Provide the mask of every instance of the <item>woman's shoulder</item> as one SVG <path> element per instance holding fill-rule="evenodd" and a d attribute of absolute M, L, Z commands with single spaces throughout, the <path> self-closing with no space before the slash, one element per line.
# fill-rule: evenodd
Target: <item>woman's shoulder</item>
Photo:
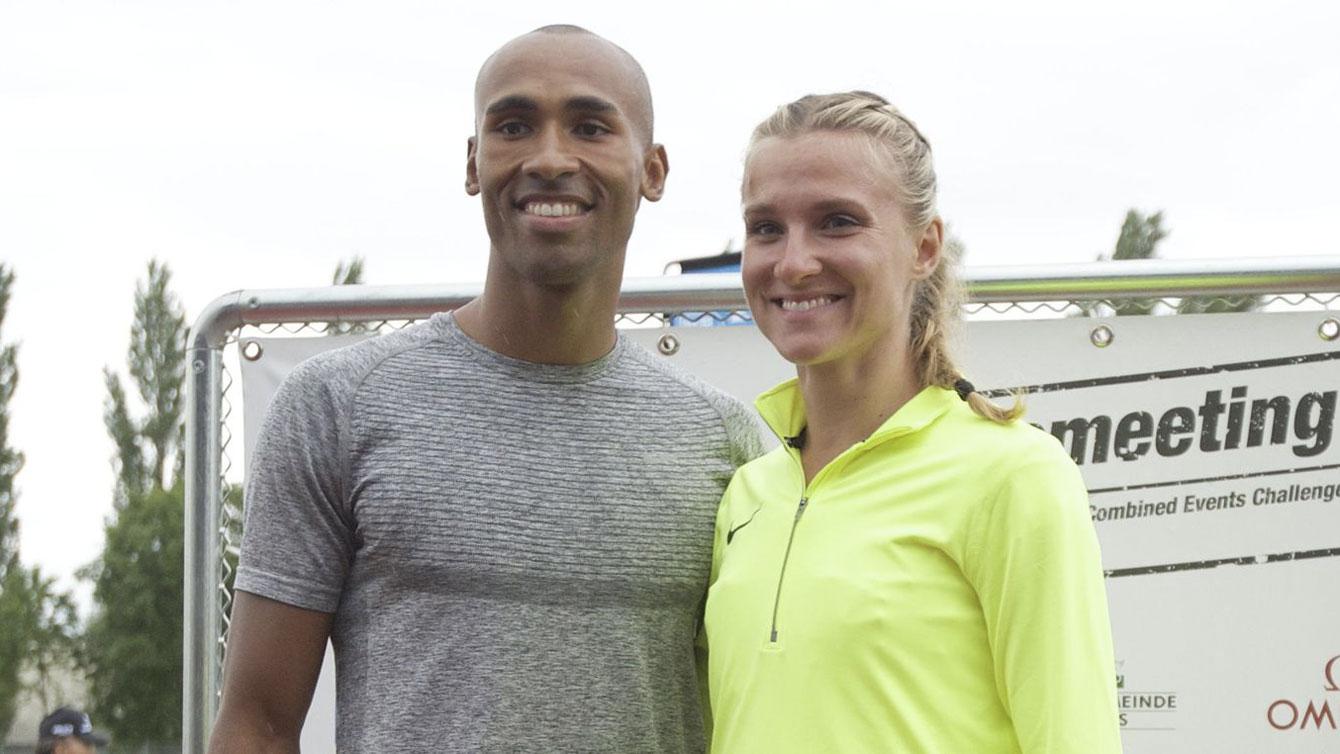
<path fill-rule="evenodd" d="M 1007 473 L 1015 469 L 1038 464 L 1071 467 L 1073 463 L 1061 442 L 1038 426 L 1028 422 L 1026 417 L 1003 423 L 981 417 L 964 403 L 945 415 L 942 439 L 952 443 L 953 452 L 971 460 L 976 468 L 991 468 L 996 473 Z"/>

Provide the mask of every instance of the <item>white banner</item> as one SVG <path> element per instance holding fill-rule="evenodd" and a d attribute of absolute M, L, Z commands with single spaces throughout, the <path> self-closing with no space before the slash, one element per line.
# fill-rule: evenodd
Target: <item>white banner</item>
<path fill-rule="evenodd" d="M 1340 344 L 1319 338 L 1317 312 L 974 322 L 967 329 L 965 372 L 981 390 L 1016 388 L 1027 392 L 1028 420 L 1057 436 L 1081 466 L 1103 552 L 1114 631 L 1124 744 L 1129 754 L 1340 751 L 1340 454 L 1334 435 L 1340 377 Z M 752 326 L 626 330 L 625 334 L 746 402 L 794 373 Z M 282 375 L 316 350 L 348 342 L 341 338 L 260 339 L 261 358 L 242 362 L 248 450 L 270 396 Z M 324 673 L 303 742 L 312 751 L 333 750 L 333 689 Z M 1111 337 L 1103 348 L 1094 345 L 1093 330 L 1105 326 Z"/>

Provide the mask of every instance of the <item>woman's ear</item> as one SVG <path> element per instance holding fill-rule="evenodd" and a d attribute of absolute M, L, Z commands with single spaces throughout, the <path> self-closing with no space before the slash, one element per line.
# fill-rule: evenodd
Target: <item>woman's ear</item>
<path fill-rule="evenodd" d="M 927 226 L 917 241 L 916 252 L 913 268 L 913 274 L 916 279 L 924 279 L 930 276 L 942 261 L 942 253 L 944 249 L 944 227 L 942 219 L 936 215 Z"/>

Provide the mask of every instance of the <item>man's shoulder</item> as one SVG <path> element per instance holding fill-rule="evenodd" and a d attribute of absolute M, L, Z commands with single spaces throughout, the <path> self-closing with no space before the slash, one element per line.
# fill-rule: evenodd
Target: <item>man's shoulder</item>
<path fill-rule="evenodd" d="M 687 399 L 696 399 L 712 406 L 719 411 L 749 415 L 749 409 L 738 399 L 687 371 L 671 363 L 670 359 L 656 355 L 640 344 L 630 339 L 626 344 L 626 358 L 637 368 L 637 378 L 645 388 L 683 395 Z"/>
<path fill-rule="evenodd" d="M 436 332 L 431 322 L 424 321 L 387 334 L 372 336 L 320 352 L 300 362 L 285 379 L 282 391 L 307 393 L 318 392 L 333 398 L 350 397 L 371 373 L 387 364 L 393 357 L 428 344 L 437 339 Z"/>
<path fill-rule="evenodd" d="M 656 399 L 672 404 L 694 404 L 711 412 L 719 421 L 729 439 L 736 466 L 759 455 L 763 451 L 759 433 L 760 427 L 751 408 L 735 397 L 670 362 L 668 358 L 657 355 L 630 339 L 626 344 L 626 360 L 632 364 L 632 371 L 641 389 L 646 390 Z"/>

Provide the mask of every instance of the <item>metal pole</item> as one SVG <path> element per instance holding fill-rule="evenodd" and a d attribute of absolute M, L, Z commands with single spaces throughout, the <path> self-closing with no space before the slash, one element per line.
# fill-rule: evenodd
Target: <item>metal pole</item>
<path fill-rule="evenodd" d="M 186 401 L 188 409 L 186 421 L 184 570 L 182 751 L 188 754 L 204 754 L 217 707 L 220 667 L 221 611 L 217 590 L 221 575 L 220 541 L 221 463 L 222 350 L 229 330 L 236 326 L 235 307 L 229 297 L 222 297 L 206 308 L 189 335 Z"/>
<path fill-rule="evenodd" d="M 1296 258 L 1223 260 L 1148 260 L 1057 265 L 976 267 L 964 269 L 964 282 L 972 302 L 1088 300 L 1129 297 L 1159 297 L 1307 293 L 1340 290 L 1340 257 L 1304 257 Z M 418 319 L 462 305 L 480 291 L 480 285 L 452 286 L 426 285 L 364 286 L 248 290 L 235 293 L 239 325 L 311 322 L 364 322 L 382 319 Z M 715 273 L 647 278 L 625 279 L 617 307 L 620 313 L 703 311 L 745 307 L 739 273 Z"/>
<path fill-rule="evenodd" d="M 1142 298 L 1332 292 L 1340 291 L 1340 257 L 1312 257 L 1232 259 L 1228 260 L 1135 260 L 1072 264 L 966 268 L 965 276 L 972 302 L 1087 300 L 1111 298 Z"/>

